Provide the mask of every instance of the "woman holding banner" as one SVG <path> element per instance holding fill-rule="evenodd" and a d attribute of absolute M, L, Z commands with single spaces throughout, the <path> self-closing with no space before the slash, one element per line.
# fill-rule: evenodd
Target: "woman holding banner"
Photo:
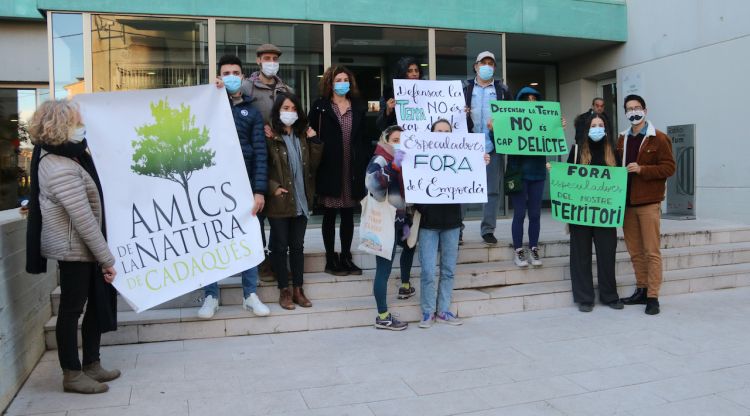
<path fill-rule="evenodd" d="M 602 303 L 614 309 L 623 309 L 623 304 L 620 300 L 617 291 L 615 275 L 617 235 L 615 227 L 603 227 L 569 224 L 570 234 L 570 259 L 571 281 L 574 300 L 579 306 L 580 312 L 592 312 L 595 298 L 592 271 L 592 241 L 595 246 L 597 261 L 597 277 L 599 285 L 599 298 Z M 588 133 L 585 139 L 573 146 L 568 157 L 567 163 L 613 167 L 619 165 L 611 138 L 607 136 L 608 127 L 604 118 L 594 112 L 587 117 L 584 126 L 588 126 Z"/>
<path fill-rule="evenodd" d="M 377 305 L 378 313 L 375 322 L 375 327 L 380 329 L 399 330 L 406 329 L 407 323 L 397 320 L 388 310 L 386 298 L 388 279 L 391 273 L 396 246 L 401 246 L 400 267 L 402 284 L 399 290 L 399 298 L 404 299 L 413 296 L 415 290 L 409 283 L 410 275 L 415 249 L 407 246 L 406 241 L 410 234 L 411 218 L 407 215 L 403 183 L 401 173 L 401 165 L 405 154 L 400 148 L 400 136 L 403 129 L 397 125 L 389 127 L 382 133 L 374 155 L 367 168 L 366 185 L 369 192 L 379 201 L 387 200 L 396 209 L 395 226 L 395 240 L 390 260 L 376 255 L 376 269 L 373 290 Z"/>
<path fill-rule="evenodd" d="M 515 252 L 514 263 L 519 267 L 528 267 L 529 261 L 523 247 L 524 221 L 528 212 L 529 220 L 528 231 L 529 245 L 529 256 L 532 266 L 541 266 L 542 262 L 538 247 L 540 230 L 542 199 L 546 177 L 546 156 L 509 155 L 507 159 L 506 176 L 511 172 L 520 172 L 523 184 L 520 190 L 509 195 L 513 205 L 512 238 Z M 542 97 L 536 89 L 529 87 L 524 87 L 517 93 L 516 101 L 540 101 Z"/>
<path fill-rule="evenodd" d="M 396 103 L 394 95 L 393 85 L 384 87 L 383 95 L 380 99 L 380 107 L 378 116 L 376 120 L 376 126 L 381 132 L 389 126 L 397 125 L 396 110 L 395 112 Z M 396 64 L 396 71 L 394 79 L 404 79 L 419 80 L 423 77 L 422 69 L 414 57 L 407 56 L 399 59 Z"/>
<path fill-rule="evenodd" d="M 315 131 L 309 127 L 299 98 L 293 94 L 281 93 L 277 95 L 271 110 L 270 121 L 274 137 L 267 139 L 269 172 L 269 185 L 265 212 L 271 227 L 271 261 L 277 276 L 277 284 L 280 292 L 279 301 L 280 306 L 285 309 L 295 309 L 295 304 L 304 307 L 311 307 L 312 303 L 305 295 L 303 288 L 304 254 L 304 238 L 308 219 L 310 215 L 315 191 L 315 173 L 319 165 L 323 146 Z M 289 275 L 287 267 L 287 252 L 292 276 L 292 290 L 289 289 Z"/>
<path fill-rule="evenodd" d="M 338 276 L 362 274 L 362 270 L 353 263 L 351 251 L 354 229 L 354 208 L 366 194 L 364 182 L 366 168 L 371 152 L 369 144 L 365 138 L 365 116 L 367 108 L 359 98 L 356 81 L 352 72 L 344 66 L 335 66 L 327 69 L 320 82 L 320 97 L 313 103 L 308 119 L 312 128 L 316 131 L 324 144 L 321 162 L 317 172 L 316 189 L 323 212 L 322 234 L 326 253 L 326 263 L 324 272 Z M 340 229 L 341 253 L 340 258 L 335 251 L 335 232 L 336 218 L 339 213 L 341 218 Z"/>
<path fill-rule="evenodd" d="M 420 301 L 422 318 L 419 324 L 419 328 L 430 328 L 435 321 L 452 325 L 461 325 L 462 323 L 450 310 L 455 268 L 457 264 L 459 236 L 462 221 L 461 204 L 420 204 L 415 206 L 421 215 L 419 238 L 419 256 L 421 265 L 420 284 Z M 452 132 L 451 124 L 447 120 L 441 119 L 433 124 L 431 131 L 436 132 Z M 440 255 L 440 275 L 437 284 L 435 274 L 437 264 L 438 250 Z"/>
<path fill-rule="evenodd" d="M 99 354 L 101 333 L 116 330 L 116 292 L 111 284 L 117 274 L 114 268 L 115 259 L 106 242 L 102 189 L 85 138 L 85 130 L 77 106 L 68 100 L 44 102 L 32 117 L 29 130 L 34 146 L 31 164 L 32 185 L 27 232 L 27 272 L 32 273 L 46 273 L 46 258 L 57 259 L 59 267 L 60 301 L 56 327 L 56 337 L 59 361 L 63 371 L 63 388 L 65 392 L 91 394 L 109 391 L 106 382 L 120 377 L 120 370 L 106 370 L 101 367 Z M 82 363 L 78 355 L 78 322 L 85 304 L 86 308 L 81 327 L 82 349 Z"/>

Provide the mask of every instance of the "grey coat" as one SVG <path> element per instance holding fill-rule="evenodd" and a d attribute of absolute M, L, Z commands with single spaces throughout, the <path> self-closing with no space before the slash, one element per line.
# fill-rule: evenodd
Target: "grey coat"
<path fill-rule="evenodd" d="M 38 170 L 40 191 L 39 200 L 42 217 L 41 252 L 44 257 L 63 261 L 98 262 L 104 267 L 114 266 L 115 260 L 101 231 L 102 215 L 102 207 L 96 184 L 84 168 L 72 159 L 43 151 Z"/>

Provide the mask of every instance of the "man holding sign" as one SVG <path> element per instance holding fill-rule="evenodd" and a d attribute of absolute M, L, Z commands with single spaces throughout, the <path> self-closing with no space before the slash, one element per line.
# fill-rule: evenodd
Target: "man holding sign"
<path fill-rule="evenodd" d="M 514 210 L 512 226 L 512 235 L 515 252 L 514 261 L 518 267 L 527 267 L 529 262 L 522 246 L 524 221 L 528 210 L 529 223 L 528 227 L 530 260 L 533 266 L 542 266 L 542 261 L 538 246 L 542 199 L 546 176 L 546 156 L 567 154 L 567 147 L 563 129 L 564 123 L 558 102 L 541 102 L 541 93 L 530 87 L 524 87 L 519 91 L 516 102 L 507 102 L 497 101 L 492 103 L 495 146 L 498 153 L 509 154 L 504 180 L 506 192 L 510 194 Z"/>
<path fill-rule="evenodd" d="M 570 267 L 573 296 L 581 312 L 592 312 L 595 298 L 592 270 L 592 241 L 596 249 L 600 301 L 614 309 L 624 309 L 616 289 L 615 269 L 617 237 L 615 229 L 623 223 L 627 172 L 619 167 L 611 140 L 606 135 L 606 122 L 599 114 L 590 114 L 584 121 L 588 127 L 587 138 L 574 146 L 568 157 L 568 163 L 552 163 L 550 175 L 550 192 L 553 218 L 569 224 L 570 232 Z"/>

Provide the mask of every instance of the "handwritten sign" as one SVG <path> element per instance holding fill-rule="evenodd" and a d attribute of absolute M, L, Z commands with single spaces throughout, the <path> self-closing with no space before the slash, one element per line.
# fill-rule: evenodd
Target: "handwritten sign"
<path fill-rule="evenodd" d="M 430 132 L 432 124 L 441 118 L 450 122 L 453 131 L 468 132 L 466 123 L 465 102 L 461 81 L 434 81 L 394 79 L 394 94 L 396 102 L 395 112 L 398 124 L 408 132 Z"/>
<path fill-rule="evenodd" d="M 404 132 L 401 136 L 402 149 L 407 153 L 402 166 L 406 203 L 432 204 L 459 203 L 487 203 L 486 169 L 484 162 L 484 133 L 422 133 Z"/>
<path fill-rule="evenodd" d="M 622 227 L 626 200 L 627 180 L 627 170 L 622 167 L 614 167 L 583 165 L 552 162 L 552 167 L 550 173 L 550 193 L 553 219 L 566 223 L 602 227 Z"/>
<path fill-rule="evenodd" d="M 497 152 L 502 154 L 525 155 L 564 155 L 568 153 L 562 122 L 560 107 L 558 102 L 538 102 L 494 101 L 490 103 L 493 118 L 495 147 Z"/>

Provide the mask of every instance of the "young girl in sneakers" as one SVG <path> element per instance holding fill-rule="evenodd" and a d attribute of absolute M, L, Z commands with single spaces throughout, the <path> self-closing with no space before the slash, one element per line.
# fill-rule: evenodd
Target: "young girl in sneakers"
<path fill-rule="evenodd" d="M 399 330 L 406 329 L 407 323 L 397 320 L 388 310 L 386 298 L 388 279 L 391 273 L 396 246 L 401 246 L 400 266 L 402 284 L 399 290 L 399 298 L 404 299 L 412 296 L 416 290 L 410 285 L 409 280 L 415 249 L 409 248 L 406 242 L 410 232 L 411 218 L 407 215 L 401 171 L 401 163 L 404 157 L 404 152 L 400 150 L 400 136 L 403 129 L 396 125 L 385 129 L 381 136 L 373 156 L 368 166 L 365 183 L 368 190 L 376 200 L 383 201 L 387 197 L 389 203 L 397 209 L 395 221 L 395 241 L 391 260 L 376 255 L 376 271 L 373 286 L 373 293 L 377 304 L 378 314 L 375 321 L 375 327 L 380 329 Z"/>

